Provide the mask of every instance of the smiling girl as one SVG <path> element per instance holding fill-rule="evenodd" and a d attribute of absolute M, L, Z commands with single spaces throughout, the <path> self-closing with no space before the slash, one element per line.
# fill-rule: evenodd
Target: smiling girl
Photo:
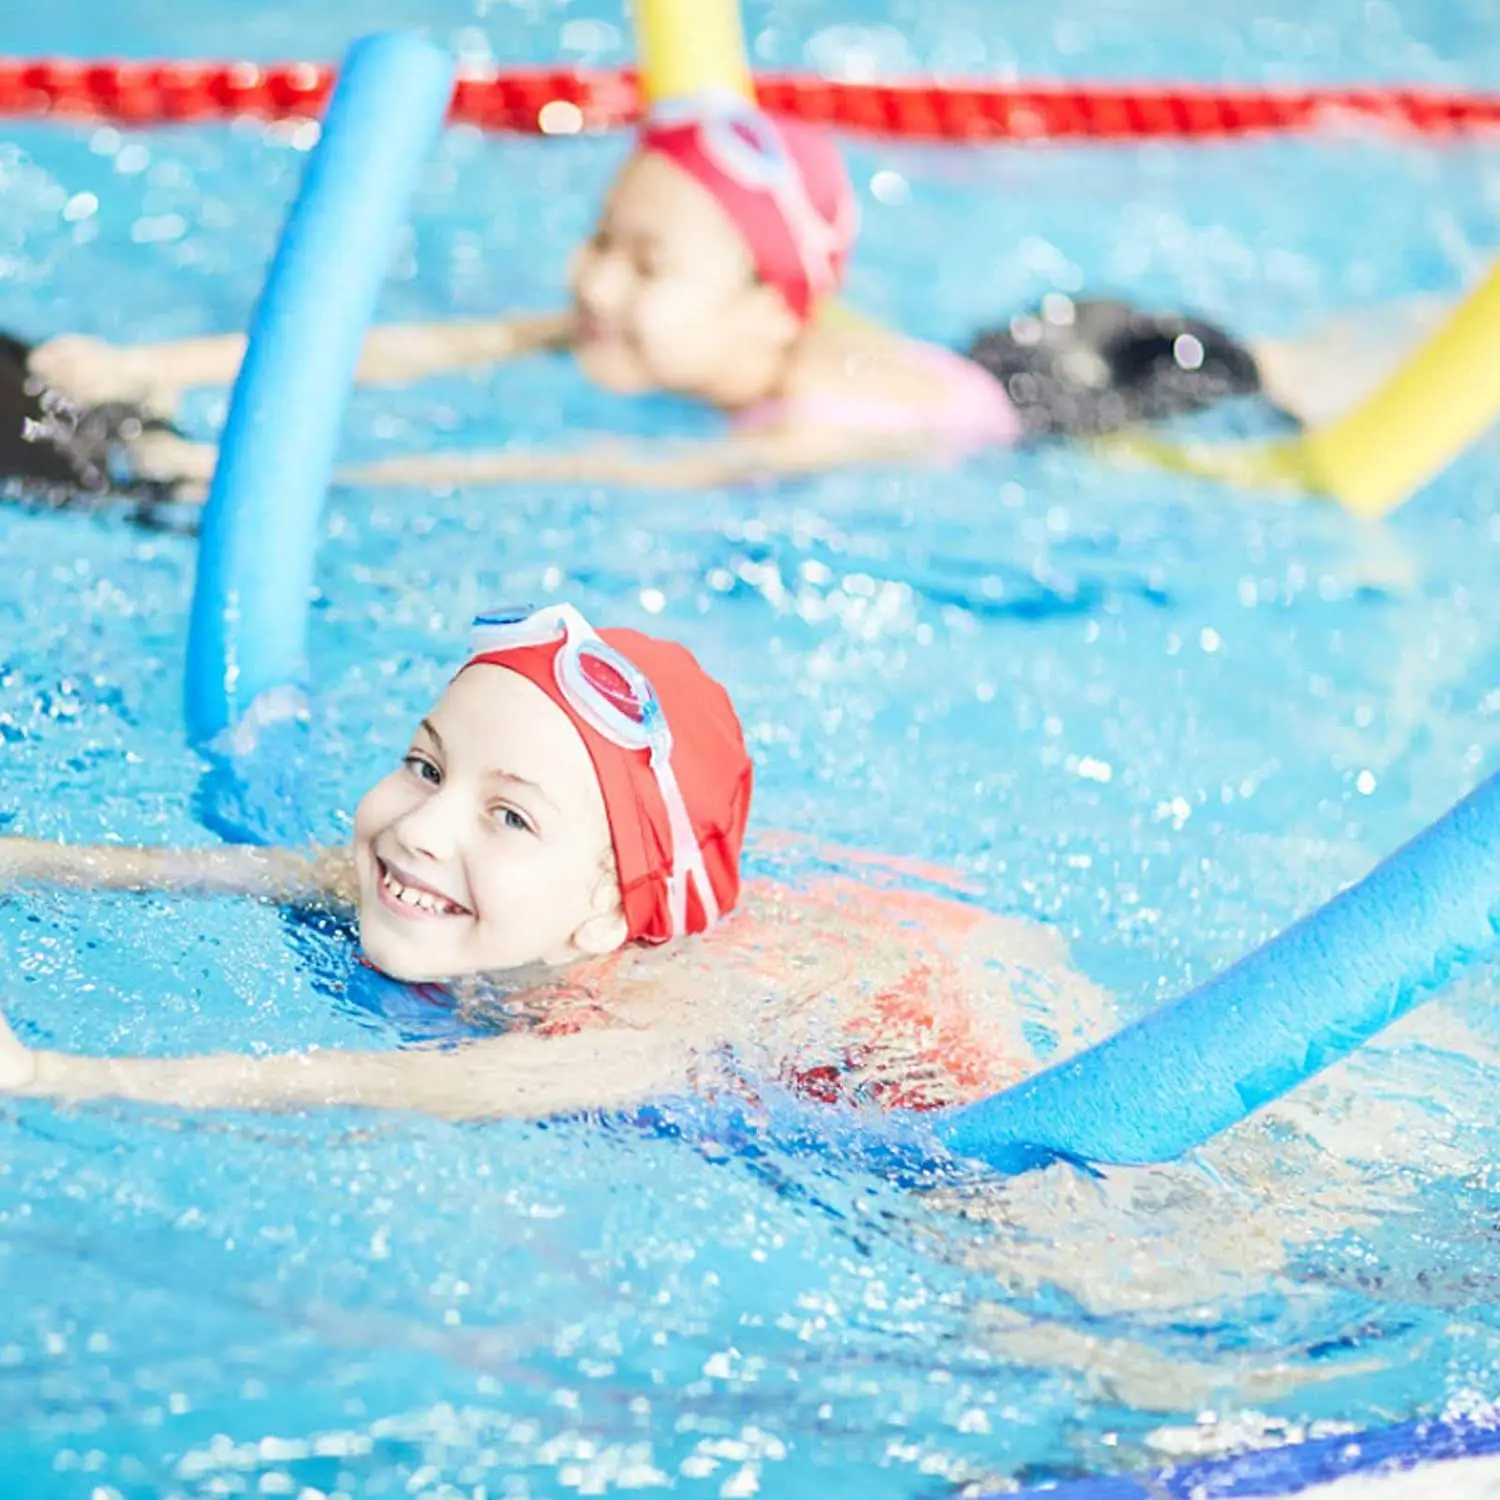
<path fill-rule="evenodd" d="M 25 1049 L 0 1022 L 0 1088 L 17 1094 L 148 1100 L 194 1107 L 291 1109 L 327 1104 L 407 1109 L 455 1118 L 621 1109 L 666 1094 L 758 1077 L 817 1101 L 926 1108 L 983 1096 L 1041 1064 L 1022 1021 L 1042 1022 L 1071 1049 L 1103 1018 L 1100 992 L 1069 967 L 1057 937 L 1029 923 L 935 897 L 830 876 L 793 887 L 757 880 L 742 890 L 740 865 L 752 787 L 752 768 L 730 697 L 683 647 L 627 629 L 596 633 L 570 606 L 497 614 L 477 621 L 473 653 L 417 728 L 403 761 L 359 802 L 351 851 L 165 850 L 66 847 L 22 839 L 0 840 L 0 875 L 12 881 L 247 896 L 354 910 L 362 957 L 351 973 L 365 1003 L 395 1016 L 428 1010 L 430 1045 L 391 1051 L 321 1051 L 256 1057 L 96 1058 Z"/>

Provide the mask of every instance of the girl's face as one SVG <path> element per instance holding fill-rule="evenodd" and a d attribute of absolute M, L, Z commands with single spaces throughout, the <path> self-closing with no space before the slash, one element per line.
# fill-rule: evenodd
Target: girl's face
<path fill-rule="evenodd" d="M 576 317 L 575 354 L 586 375 L 604 388 L 629 395 L 660 388 L 731 408 L 771 393 L 802 327 L 779 292 L 757 281 L 751 256 L 735 226 L 701 185 L 663 156 L 647 152 L 633 157 L 616 181 L 593 237 L 577 252 L 570 275 Z"/>
<path fill-rule="evenodd" d="M 361 944 L 371 962 L 394 978 L 417 983 L 542 963 L 552 965 L 613 951 L 627 935 L 615 888 L 614 863 L 603 797 L 585 745 L 568 716 L 537 686 L 503 667 L 483 663 L 463 670 L 418 729 L 401 766 L 365 794 L 356 813 L 354 843 Z"/>

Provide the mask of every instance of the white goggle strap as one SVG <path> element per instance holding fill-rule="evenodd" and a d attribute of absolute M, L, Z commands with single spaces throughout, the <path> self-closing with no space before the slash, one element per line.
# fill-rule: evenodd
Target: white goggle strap
<path fill-rule="evenodd" d="M 697 123 L 712 119 L 741 117 L 751 107 L 740 92 L 720 86 L 711 86 L 705 89 L 681 96 L 655 101 L 647 112 L 646 123 L 669 127 Z"/>
<path fill-rule="evenodd" d="M 787 186 L 772 184 L 769 189 L 791 226 L 796 249 L 811 299 L 815 302 L 828 291 L 834 280 L 834 261 L 839 242 L 837 231 L 824 221 L 799 184 Z"/>
<path fill-rule="evenodd" d="M 683 936 L 687 929 L 687 903 L 690 877 L 695 881 L 707 928 L 713 926 L 721 915 L 698 841 L 691 822 L 681 790 L 671 766 L 669 757 L 652 753 L 651 763 L 667 811 L 672 841 L 672 871 L 668 881 L 669 912 L 673 937 Z"/>
<path fill-rule="evenodd" d="M 850 214 L 857 211 L 851 199 L 840 204 L 836 222 L 832 225 L 825 221 L 810 198 L 794 161 L 780 140 L 775 145 L 781 159 L 773 164 L 759 151 L 743 142 L 731 131 L 735 115 L 725 114 L 700 120 L 704 149 L 729 176 L 750 187 L 770 194 L 790 227 L 802 269 L 814 298 L 826 292 L 833 278 L 833 264 L 842 232 L 848 228 Z"/>

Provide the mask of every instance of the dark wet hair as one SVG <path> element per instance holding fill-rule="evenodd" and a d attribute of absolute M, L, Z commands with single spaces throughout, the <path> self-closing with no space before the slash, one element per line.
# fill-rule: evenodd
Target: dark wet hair
<path fill-rule="evenodd" d="M 1201 411 L 1230 397 L 1258 394 L 1262 386 L 1251 352 L 1218 326 L 1191 316 L 1143 312 L 1123 302 L 1103 299 L 1077 300 L 1054 293 L 1034 312 L 1016 316 L 1005 327 L 981 332 L 965 353 L 1003 384 L 1029 436 L 1095 436 L 1135 424 Z"/>
<path fill-rule="evenodd" d="M 0 494 L 22 504 L 47 509 L 99 509 L 126 504 L 129 517 L 140 524 L 155 526 L 167 514 L 172 485 L 129 475 L 126 466 L 126 445 L 145 431 L 176 430 L 124 403 L 82 408 L 61 393 L 45 386 L 29 368 L 32 345 L 0 332 Z"/>

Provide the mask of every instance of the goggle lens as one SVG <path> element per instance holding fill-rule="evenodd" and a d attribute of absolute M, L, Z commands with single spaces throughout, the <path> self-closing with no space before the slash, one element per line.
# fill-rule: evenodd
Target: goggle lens
<path fill-rule="evenodd" d="M 587 645 L 579 650 L 578 671 L 586 684 L 618 713 L 644 728 L 650 717 L 648 704 L 643 702 L 636 684 L 614 663 Z"/>

